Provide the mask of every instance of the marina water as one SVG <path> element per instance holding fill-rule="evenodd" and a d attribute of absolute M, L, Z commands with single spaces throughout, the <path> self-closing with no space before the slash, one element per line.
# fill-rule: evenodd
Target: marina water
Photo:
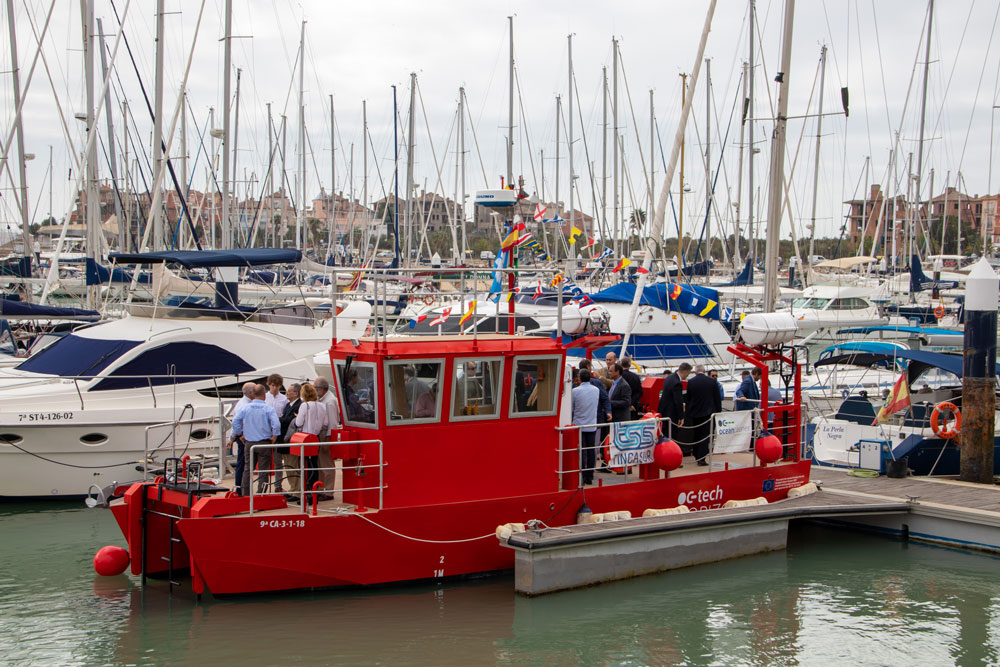
<path fill-rule="evenodd" d="M 151 581 L 145 590 L 129 575 L 103 579 L 94 575 L 90 561 L 97 546 L 121 543 L 111 514 L 74 503 L 0 505 L 0 662 L 7 664 L 97 665 L 102 664 L 239 664 L 250 665 L 331 664 L 760 665 L 994 665 L 1000 661 L 1000 559 L 814 525 L 793 527 L 788 550 L 531 599 L 515 596 L 510 576 L 441 585 L 422 585 L 371 590 L 248 596 L 197 602 L 184 586 L 171 597 L 164 581 Z"/>

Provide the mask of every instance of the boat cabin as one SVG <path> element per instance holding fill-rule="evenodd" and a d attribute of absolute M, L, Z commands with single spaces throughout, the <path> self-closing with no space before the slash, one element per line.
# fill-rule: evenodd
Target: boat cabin
<path fill-rule="evenodd" d="M 364 441 L 351 456 L 338 454 L 351 462 L 358 456 L 372 464 L 380 458 L 385 465 L 368 470 L 373 475 L 383 474 L 381 482 L 358 480 L 346 461 L 344 488 L 382 486 L 382 508 L 469 501 L 556 491 L 560 484 L 557 426 L 569 423 L 571 370 L 565 364 L 565 348 L 549 337 L 475 336 L 413 336 L 381 340 L 339 341 L 329 352 L 343 419 L 342 441 Z M 372 507 L 379 499 L 366 498 Z"/>

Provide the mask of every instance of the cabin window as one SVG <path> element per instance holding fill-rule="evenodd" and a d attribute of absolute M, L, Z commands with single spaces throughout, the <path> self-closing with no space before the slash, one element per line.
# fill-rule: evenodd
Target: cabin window
<path fill-rule="evenodd" d="M 388 417 L 387 421 L 389 425 L 409 423 L 423 423 L 439 421 L 441 414 L 441 387 L 444 364 L 443 360 L 412 359 L 400 361 L 386 362 L 385 368 Z"/>
<path fill-rule="evenodd" d="M 499 404 L 501 392 L 500 379 L 502 375 L 503 362 L 501 358 L 490 359 L 476 358 L 457 358 L 454 363 L 453 374 L 452 408 L 451 415 L 453 421 L 495 418 L 499 416 Z"/>
<path fill-rule="evenodd" d="M 511 416 L 535 416 L 556 414 L 556 398 L 561 375 L 559 371 L 560 357 L 516 357 L 514 363 L 514 368 L 512 377 Z"/>
<path fill-rule="evenodd" d="M 335 373 L 342 401 L 342 414 L 346 417 L 345 422 L 350 425 L 366 427 L 370 428 L 375 426 L 378 401 L 376 378 L 377 373 L 376 364 L 369 362 L 352 362 L 339 361 L 335 362 Z"/>
<path fill-rule="evenodd" d="M 142 341 L 95 339 L 69 334 L 36 353 L 16 368 L 23 371 L 67 377 L 96 375 L 122 355 L 138 345 Z"/>
<path fill-rule="evenodd" d="M 212 377 L 233 376 L 252 371 L 253 367 L 240 357 L 215 345 L 190 341 L 165 344 L 149 349 L 116 368 L 90 390 L 95 391 L 136 388 L 207 380 Z"/>

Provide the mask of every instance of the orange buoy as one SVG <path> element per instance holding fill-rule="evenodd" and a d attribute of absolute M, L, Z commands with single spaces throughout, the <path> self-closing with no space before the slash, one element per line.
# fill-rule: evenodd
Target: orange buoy
<path fill-rule="evenodd" d="M 934 313 L 936 319 L 941 320 L 945 315 L 945 308 L 941 305 L 935 306 Z"/>
<path fill-rule="evenodd" d="M 960 433 L 961 427 L 961 412 L 955 404 L 950 402 L 941 402 L 934 407 L 930 419 L 930 425 L 933 432 L 939 437 L 946 439 L 951 439 L 955 437 Z M 955 423 L 953 427 L 948 426 L 950 419 L 941 420 L 940 414 L 946 411 L 951 412 L 954 416 Z"/>
<path fill-rule="evenodd" d="M 115 576 L 123 573 L 128 566 L 130 559 L 129 553 L 125 548 L 118 546 L 110 545 L 105 546 L 98 550 L 93 559 L 93 565 L 96 572 L 102 576 Z"/>

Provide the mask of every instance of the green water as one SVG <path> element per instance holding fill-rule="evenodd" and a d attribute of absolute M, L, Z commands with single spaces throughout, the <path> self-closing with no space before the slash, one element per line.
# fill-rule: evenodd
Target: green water
<path fill-rule="evenodd" d="M 258 596 L 197 602 L 185 590 L 168 597 L 164 582 L 156 581 L 143 590 L 132 577 L 97 578 L 90 565 L 97 546 L 122 542 L 109 512 L 75 505 L 0 505 L 0 660 L 3 664 L 308 665 L 320 664 L 537 665 L 996 665 L 1000 661 L 1000 559 L 901 542 L 820 526 L 799 526 L 791 532 L 789 550 L 532 599 L 515 596 L 509 576 L 459 584 L 362 591 Z"/>

